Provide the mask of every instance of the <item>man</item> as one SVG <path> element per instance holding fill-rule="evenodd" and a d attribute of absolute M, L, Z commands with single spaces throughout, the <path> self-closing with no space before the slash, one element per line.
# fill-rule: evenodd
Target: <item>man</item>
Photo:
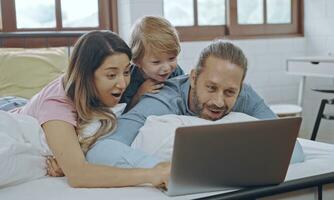
<path fill-rule="evenodd" d="M 133 149 L 130 146 L 138 133 L 138 131 L 144 124 L 147 117 L 151 115 L 160 115 L 173 114 L 195 116 L 211 120 L 216 120 L 220 119 L 232 111 L 241 112 L 260 119 L 267 119 L 276 118 L 276 116 L 250 86 L 243 83 L 247 69 L 247 60 L 242 50 L 232 44 L 218 40 L 211 44 L 202 51 L 196 69 L 193 69 L 190 76 L 180 76 L 166 82 L 165 85 L 158 94 L 147 93 L 143 96 L 138 104 L 131 110 L 118 119 L 118 128 L 114 133 L 101 139 L 94 146 L 87 154 L 87 158 L 89 162 L 112 165 L 120 167 L 153 167 L 159 163 L 160 159 L 154 157 Z"/>

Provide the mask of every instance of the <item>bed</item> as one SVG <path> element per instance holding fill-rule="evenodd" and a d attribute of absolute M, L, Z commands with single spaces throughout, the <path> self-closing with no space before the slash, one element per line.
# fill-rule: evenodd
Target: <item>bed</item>
<path fill-rule="evenodd" d="M 305 162 L 290 165 L 285 182 L 281 185 L 275 186 L 247 189 L 239 190 L 234 192 L 230 190 L 210 193 L 198 194 L 174 197 L 172 198 L 167 196 L 157 189 L 147 186 L 132 187 L 105 189 L 101 188 L 97 189 L 79 189 L 71 188 L 67 183 L 66 178 L 60 178 L 46 177 L 36 180 L 0 189 L 0 199 L 12 200 L 21 199 L 31 200 L 36 199 L 61 199 L 65 200 L 78 199 L 85 200 L 97 198 L 100 200 L 106 199 L 177 199 L 194 199 L 198 198 L 207 199 L 254 199 L 260 197 L 266 197 L 262 199 L 276 199 L 295 200 L 300 199 L 307 200 L 322 199 L 326 199 L 330 200 L 334 198 L 334 145 L 302 139 L 299 139 L 305 152 L 306 157 Z M 322 193 L 318 193 L 319 188 Z M 279 195 L 271 196 L 278 193 Z"/>
<path fill-rule="evenodd" d="M 197 198 L 212 199 L 253 199 L 265 197 L 263 199 L 301 199 L 305 200 L 324 199 L 334 199 L 334 145 L 311 141 L 303 139 L 299 139 L 305 152 L 306 158 L 306 162 L 290 165 L 286 179 L 286 182 L 277 186 L 229 191 L 182 196 L 170 198 L 157 189 L 147 186 L 105 189 L 78 189 L 70 188 L 65 178 L 43 177 L 43 178 L 4 188 L 0 188 L 0 200 L 33 199 L 77 199 L 86 200 L 95 198 L 102 199 L 185 199 L 193 199 Z M 38 49 L 39 55 L 47 56 L 56 54 L 56 59 L 64 65 L 55 73 L 43 72 L 53 75 L 30 88 L 24 87 L 20 87 L 21 96 L 29 98 L 43 86 L 44 82 L 47 82 L 63 71 L 66 66 L 70 46 L 65 47 L 67 51 L 63 49 L 52 50 L 50 47 L 48 36 L 57 37 L 75 37 L 83 33 L 51 33 L 43 34 L 21 33 L 8 33 L 4 34 L 0 34 L 0 44 L 6 46 L 4 41 L 7 39 L 14 39 L 24 37 L 40 37 L 46 35 L 45 44 L 48 48 L 44 49 Z M 0 89 L 0 95 L 16 95 L 17 89 L 9 90 L 14 93 Z M 12 77 L 7 77 L 1 72 L 1 81 L 8 82 L 16 79 Z M 16 50 L 22 51 L 22 49 L 9 49 L 15 54 Z M 3 48 L 3 51 L 7 52 L 10 50 Z M 27 51 L 31 53 L 30 49 L 23 48 Z M 38 76 L 45 78 L 46 74 Z M 51 53 L 45 53 L 51 49 Z M 34 65 L 34 70 L 38 68 Z"/>

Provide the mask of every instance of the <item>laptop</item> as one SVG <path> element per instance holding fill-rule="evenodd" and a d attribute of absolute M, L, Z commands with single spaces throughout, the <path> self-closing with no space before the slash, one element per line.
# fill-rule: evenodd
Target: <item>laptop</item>
<path fill-rule="evenodd" d="M 180 127 L 176 129 L 173 153 L 172 157 L 171 174 L 166 193 L 169 196 L 173 196 L 222 190 L 233 187 L 237 187 L 264 186 L 278 184 L 284 181 L 297 137 L 302 119 L 299 117 L 284 118 L 269 120 L 264 120 L 223 124 L 205 125 L 184 127 Z"/>

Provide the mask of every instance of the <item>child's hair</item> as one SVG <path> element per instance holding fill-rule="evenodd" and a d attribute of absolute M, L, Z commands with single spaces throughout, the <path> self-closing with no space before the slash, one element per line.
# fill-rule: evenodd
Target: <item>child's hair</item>
<path fill-rule="evenodd" d="M 115 54 L 122 53 L 126 54 L 131 61 L 132 55 L 131 50 L 125 42 L 116 34 L 110 31 L 93 31 L 88 33 L 87 33 L 79 38 L 74 47 L 71 57 L 68 69 L 64 77 L 64 87 L 67 96 L 72 100 L 77 113 L 77 120 L 78 124 L 77 128 L 78 136 L 82 132 L 86 125 L 94 120 L 98 120 L 101 122 L 101 126 L 93 136 L 86 138 L 79 137 L 79 142 L 84 153 L 86 153 L 91 145 L 100 137 L 112 131 L 116 128 L 116 118 L 113 112 L 103 104 L 98 98 L 97 91 L 93 83 L 94 73 L 97 70 L 107 57 Z"/>
<path fill-rule="evenodd" d="M 165 53 L 178 55 L 180 51 L 180 43 L 177 31 L 176 30 L 169 21 L 161 17 L 151 16 L 145 16 L 137 21 L 134 25 L 132 29 L 131 34 L 129 45 L 131 47 L 133 56 L 133 62 L 136 63 L 142 59 L 145 53 L 145 49 L 149 49 L 153 53 Z"/>

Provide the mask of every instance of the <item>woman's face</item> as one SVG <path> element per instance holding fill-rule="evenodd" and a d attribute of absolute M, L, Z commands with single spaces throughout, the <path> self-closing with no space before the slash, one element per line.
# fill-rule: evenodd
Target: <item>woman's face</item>
<path fill-rule="evenodd" d="M 96 88 L 97 92 L 98 98 L 104 105 L 108 107 L 112 107 L 119 103 L 122 95 L 128 85 L 130 81 L 130 61 L 127 55 L 123 53 L 119 53 L 111 56 L 106 57 L 104 61 L 94 73 L 94 84 Z"/>

